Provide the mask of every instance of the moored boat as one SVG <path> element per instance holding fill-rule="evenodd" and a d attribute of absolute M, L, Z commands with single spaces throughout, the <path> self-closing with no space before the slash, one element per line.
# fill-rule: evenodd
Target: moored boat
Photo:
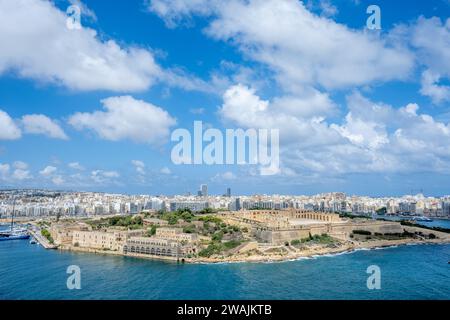
<path fill-rule="evenodd" d="M 26 228 L 18 227 L 18 228 L 14 226 L 14 215 L 15 205 L 15 201 L 14 199 L 13 206 L 13 210 L 11 214 L 11 225 L 10 230 L 0 231 L 0 241 L 14 240 L 18 240 L 29 239 L 30 237 Z"/>

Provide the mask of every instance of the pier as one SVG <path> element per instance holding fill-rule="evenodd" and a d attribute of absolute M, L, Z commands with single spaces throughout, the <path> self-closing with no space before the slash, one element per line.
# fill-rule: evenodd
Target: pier
<path fill-rule="evenodd" d="M 30 235 L 40 244 L 46 249 L 55 249 L 58 247 L 55 245 L 50 243 L 47 238 L 41 235 L 40 230 L 40 229 L 36 230 L 29 230 Z"/>

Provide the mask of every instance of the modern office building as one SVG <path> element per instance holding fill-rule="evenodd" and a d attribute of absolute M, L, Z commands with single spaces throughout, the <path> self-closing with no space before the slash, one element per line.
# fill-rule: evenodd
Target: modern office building
<path fill-rule="evenodd" d="M 205 197 L 208 196 L 208 189 L 206 184 L 202 184 L 200 187 L 201 195 Z"/>

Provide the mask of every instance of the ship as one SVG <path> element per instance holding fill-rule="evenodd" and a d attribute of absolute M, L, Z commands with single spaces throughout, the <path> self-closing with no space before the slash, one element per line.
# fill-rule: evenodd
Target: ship
<path fill-rule="evenodd" d="M 15 199 L 13 202 L 13 209 L 11 215 L 11 221 L 10 230 L 8 230 L 0 231 L 0 241 L 15 240 L 19 240 L 28 239 L 31 237 L 30 236 L 27 229 L 14 226 L 14 217 L 15 203 Z"/>
<path fill-rule="evenodd" d="M 413 219 L 416 221 L 423 222 L 432 222 L 433 220 L 427 217 L 423 216 L 420 216 Z"/>

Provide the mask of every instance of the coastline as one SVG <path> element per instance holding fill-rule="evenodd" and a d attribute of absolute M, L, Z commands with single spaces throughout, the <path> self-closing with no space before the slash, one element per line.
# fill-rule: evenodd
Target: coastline
<path fill-rule="evenodd" d="M 186 263 L 199 264 L 210 264 L 233 263 L 275 263 L 286 262 L 332 255 L 332 256 L 342 254 L 351 253 L 363 250 L 375 250 L 392 248 L 401 246 L 414 245 L 439 245 L 450 244 L 450 239 L 438 239 L 431 241 L 424 241 L 394 240 L 387 242 L 374 241 L 373 243 L 360 243 L 351 245 L 347 245 L 337 248 L 322 248 L 318 250 L 310 250 L 306 253 L 301 253 L 283 256 L 265 256 L 259 255 L 244 257 L 227 257 L 223 259 L 219 258 L 198 258 L 186 259 Z"/>
<path fill-rule="evenodd" d="M 72 252 L 86 253 L 119 256 L 140 259 L 152 260 L 170 262 L 181 262 L 191 264 L 204 264 L 259 263 L 276 263 L 307 259 L 332 255 L 332 256 L 342 254 L 351 253 L 363 250 L 377 250 L 409 245 L 420 245 L 435 244 L 437 245 L 450 244 L 450 235 L 444 237 L 430 240 L 405 239 L 395 240 L 375 240 L 364 242 L 345 243 L 333 248 L 327 247 L 312 247 L 302 251 L 284 255 L 275 254 L 269 255 L 235 255 L 220 257 L 200 258 L 202 257 L 190 258 L 183 257 L 177 260 L 172 257 L 158 256 L 130 255 L 125 255 L 118 251 L 101 250 L 89 248 L 84 248 L 69 246 L 60 246 L 57 250 Z"/>

